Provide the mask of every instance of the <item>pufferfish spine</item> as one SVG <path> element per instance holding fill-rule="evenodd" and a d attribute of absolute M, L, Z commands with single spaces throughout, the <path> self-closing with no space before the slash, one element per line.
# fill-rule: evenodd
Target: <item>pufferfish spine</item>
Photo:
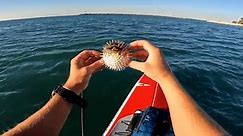
<path fill-rule="evenodd" d="M 116 71 L 120 71 L 125 69 L 128 65 L 129 61 L 129 55 L 128 46 L 125 42 L 116 40 L 111 40 L 113 41 L 108 41 L 103 48 L 102 53 L 102 58 L 104 62 L 106 68 Z"/>

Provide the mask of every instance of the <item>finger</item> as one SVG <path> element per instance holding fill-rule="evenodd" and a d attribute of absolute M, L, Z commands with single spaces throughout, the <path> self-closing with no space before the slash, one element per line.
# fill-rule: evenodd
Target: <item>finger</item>
<path fill-rule="evenodd" d="M 137 51 L 133 53 L 129 54 L 130 58 L 132 59 L 136 59 L 141 61 L 145 61 L 148 57 L 149 54 L 148 53 L 146 50 L 140 50 L 138 51 Z"/>
<path fill-rule="evenodd" d="M 99 57 L 100 57 L 100 53 L 98 51 L 90 50 L 85 50 L 81 52 L 75 57 L 74 58 L 75 60 L 84 62 L 84 60 L 85 62 L 88 58 L 93 56 L 94 58 L 94 56 Z"/>
<path fill-rule="evenodd" d="M 95 72 L 102 71 L 105 69 L 105 65 L 103 64 L 102 66 L 97 69 L 95 71 L 93 71 L 94 74 Z M 102 62 L 103 63 L 103 62 Z"/>
<path fill-rule="evenodd" d="M 101 58 L 100 60 L 98 60 L 86 67 L 88 67 L 88 68 L 91 72 L 92 73 L 93 73 L 103 68 L 104 66 L 104 62 Z"/>
<path fill-rule="evenodd" d="M 144 72 L 144 66 L 145 66 L 143 62 L 132 61 L 127 65 L 130 67 L 134 69 L 138 70 L 142 72 Z"/>
<path fill-rule="evenodd" d="M 96 57 L 92 56 L 93 57 L 89 57 L 85 62 L 85 66 L 87 66 L 91 64 L 100 59 L 100 57 Z"/>
<path fill-rule="evenodd" d="M 141 47 L 142 47 L 150 53 L 152 53 L 153 50 L 157 48 L 148 41 L 144 40 L 136 40 L 138 41 L 131 42 L 130 45 L 131 46 L 136 48 Z"/>
<path fill-rule="evenodd" d="M 130 45 L 127 49 L 130 51 L 143 50 L 145 49 L 141 46 L 137 45 Z"/>

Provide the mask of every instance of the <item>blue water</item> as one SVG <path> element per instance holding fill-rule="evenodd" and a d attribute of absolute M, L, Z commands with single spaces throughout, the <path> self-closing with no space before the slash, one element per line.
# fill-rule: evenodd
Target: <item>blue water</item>
<path fill-rule="evenodd" d="M 105 42 L 112 39 L 118 39 L 129 43 L 134 40 L 141 39 L 148 39 L 158 46 L 164 53 L 174 73 L 183 86 L 192 96 L 201 107 L 229 132 L 233 135 L 243 135 L 243 27 L 210 23 L 202 21 L 164 17 L 148 16 L 122 15 L 82 15 L 80 16 L 54 17 L 20 20 L 4 21 L 0 22 L 0 118 L 0 130 L 3 131 L 14 126 L 37 110 L 47 102 L 53 88 L 60 84 L 64 83 L 67 78 L 69 69 L 69 60 L 81 50 L 86 49 L 93 49 L 100 50 Z M 141 74 L 141 73 L 131 69 L 127 69 L 121 72 L 116 72 L 105 70 L 94 75 L 84 95 L 90 105 L 85 111 L 85 135 L 90 136 L 101 135 L 109 123 L 130 90 Z M 79 109 L 74 107 L 60 135 L 79 135 Z"/>

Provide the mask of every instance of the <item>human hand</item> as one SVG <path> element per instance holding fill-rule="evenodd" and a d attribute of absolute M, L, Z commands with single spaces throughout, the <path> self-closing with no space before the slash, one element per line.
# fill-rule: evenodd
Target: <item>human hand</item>
<path fill-rule="evenodd" d="M 133 51 L 134 49 L 134 53 L 132 53 L 131 58 L 134 59 L 142 61 L 145 61 L 143 62 L 136 61 L 132 60 L 129 64 L 129 67 L 139 70 L 152 79 L 158 82 L 159 82 L 159 79 L 166 76 L 170 71 L 164 58 L 163 54 L 160 53 L 160 49 L 156 47 L 151 43 L 149 41 L 143 40 L 139 40 L 131 43 L 130 44 L 130 50 Z"/>
<path fill-rule="evenodd" d="M 88 85 L 90 79 L 93 73 L 101 69 L 104 65 L 104 64 L 100 56 L 100 53 L 96 51 L 92 50 L 85 50 L 81 52 L 71 60 L 70 72 L 68 80 L 66 82 L 63 87 L 70 90 L 74 91 L 75 93 L 79 95 Z"/>

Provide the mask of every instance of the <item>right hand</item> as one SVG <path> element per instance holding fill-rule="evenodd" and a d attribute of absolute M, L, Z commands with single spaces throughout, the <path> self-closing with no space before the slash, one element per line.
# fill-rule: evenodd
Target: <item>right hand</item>
<path fill-rule="evenodd" d="M 142 72 L 149 77 L 154 80 L 158 82 L 159 82 L 160 79 L 171 73 L 163 56 L 164 55 L 160 53 L 160 49 L 158 48 L 148 41 L 144 40 L 140 40 L 130 43 L 130 49 L 133 50 L 144 48 L 143 49 L 142 51 L 134 52 L 131 57 L 139 60 L 140 59 L 141 61 L 141 56 L 145 56 L 148 58 L 144 61 L 146 62 L 141 62 L 132 60 L 129 64 L 129 67 L 138 70 Z"/>

